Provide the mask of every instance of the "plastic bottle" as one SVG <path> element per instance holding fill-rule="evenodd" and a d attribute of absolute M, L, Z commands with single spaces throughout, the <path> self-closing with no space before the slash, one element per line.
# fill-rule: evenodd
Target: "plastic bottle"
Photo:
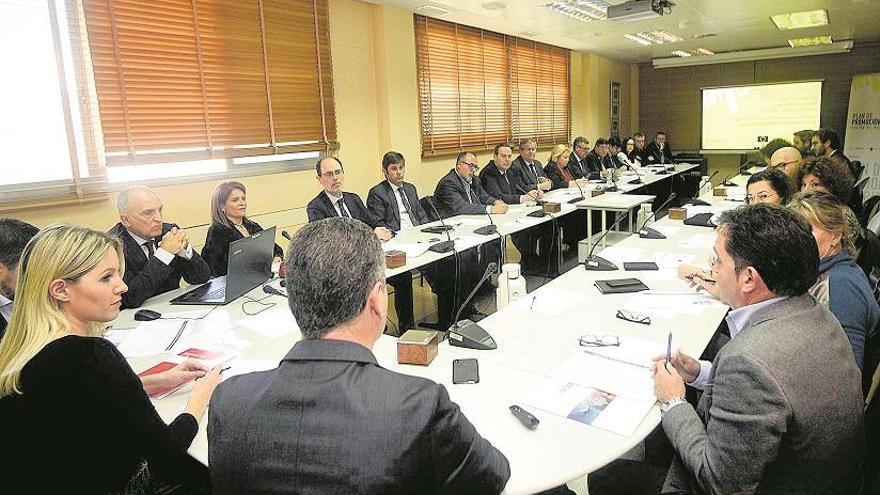
<path fill-rule="evenodd" d="M 496 290 L 496 305 L 497 311 L 506 306 L 511 302 L 526 295 L 526 283 L 525 279 L 520 272 L 520 265 L 517 263 L 508 263 L 501 266 L 502 270 L 498 280 L 498 287 Z"/>

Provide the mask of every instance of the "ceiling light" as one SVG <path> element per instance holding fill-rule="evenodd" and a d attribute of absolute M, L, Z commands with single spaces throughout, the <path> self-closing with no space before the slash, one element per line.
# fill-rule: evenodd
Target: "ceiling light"
<path fill-rule="evenodd" d="M 828 24 L 827 10 L 813 10 L 786 14 L 782 14 L 771 16 L 771 19 L 778 29 L 783 30 L 788 30 L 812 27 L 823 26 Z"/>
<path fill-rule="evenodd" d="M 697 48 L 694 54 L 704 55 L 708 56 L 711 55 L 715 55 L 715 52 L 712 51 L 704 48 Z"/>
<path fill-rule="evenodd" d="M 414 8 L 414 10 L 420 14 L 429 15 L 440 16 L 445 15 L 450 13 L 452 11 L 442 7 L 431 5 L 425 5 Z"/>
<path fill-rule="evenodd" d="M 673 55 L 677 57 L 690 57 L 693 55 L 692 54 L 686 51 L 680 50 L 676 50 L 669 52 Z"/>
<path fill-rule="evenodd" d="M 602 20 L 607 18 L 607 9 L 609 4 L 601 0 L 559 0 L 544 4 L 545 7 L 559 14 L 567 16 L 583 22 L 589 22 L 595 20 Z"/>
<path fill-rule="evenodd" d="M 492 1 L 482 4 L 482 7 L 487 10 L 503 10 L 507 8 L 506 4 L 500 1 Z"/>
<path fill-rule="evenodd" d="M 717 34 L 715 33 L 696 33 L 698 34 L 693 34 L 692 37 L 694 39 L 700 39 L 717 36 Z"/>
<path fill-rule="evenodd" d="M 829 34 L 828 36 L 822 36 L 799 38 L 787 40 L 791 47 L 797 47 L 812 46 L 828 44 L 832 44 L 832 38 Z"/>
<path fill-rule="evenodd" d="M 657 31 L 632 33 L 624 35 L 626 38 L 636 42 L 645 46 L 652 45 L 661 45 L 665 43 L 673 43 L 682 41 L 682 38 L 670 32 L 657 30 Z"/>
<path fill-rule="evenodd" d="M 528 31 L 520 33 L 519 32 L 519 36 L 524 37 L 531 38 L 539 36 L 539 33 Z"/>
<path fill-rule="evenodd" d="M 761 60 L 766 60 L 804 56 L 849 53 L 853 46 L 852 40 L 836 41 L 829 45 L 824 45 L 792 48 L 788 47 L 727 52 L 720 53 L 710 57 L 670 57 L 653 59 L 653 68 L 662 68 L 689 66 Z"/>

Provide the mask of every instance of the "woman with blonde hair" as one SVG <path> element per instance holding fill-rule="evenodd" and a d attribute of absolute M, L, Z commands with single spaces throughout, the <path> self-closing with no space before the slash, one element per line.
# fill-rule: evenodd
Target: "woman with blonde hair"
<path fill-rule="evenodd" d="M 212 195 L 211 210 L 212 223 L 208 230 L 202 256 L 209 266 L 214 276 L 222 276 L 227 274 L 227 267 L 229 244 L 235 241 L 264 230 L 259 224 L 246 217 L 247 204 L 246 187 L 239 181 L 228 181 L 218 184 Z M 274 248 L 275 257 L 279 259 L 283 257 L 282 248 L 276 244 Z"/>
<path fill-rule="evenodd" d="M 549 159 L 547 164 L 544 168 L 545 175 L 550 180 L 552 185 L 551 189 L 557 189 L 571 187 L 577 187 L 575 181 L 583 178 L 579 170 L 568 167 L 570 153 L 572 149 L 565 144 L 557 144 L 551 151 Z"/>
<path fill-rule="evenodd" d="M 7 453 L 0 465 L 0 475 L 7 493 L 151 493 L 152 475 L 172 482 L 189 477 L 186 451 L 198 430 L 199 422 L 220 379 L 219 368 L 208 373 L 195 383 L 185 410 L 168 426 L 162 421 L 144 391 L 141 382 L 115 347 L 101 336 L 106 323 L 117 318 L 126 286 L 122 279 L 124 262 L 122 242 L 113 237 L 84 227 L 55 226 L 44 229 L 27 244 L 21 259 L 14 308 L 5 337 L 0 342 L 0 424 L 4 424 L 4 446 Z"/>
<path fill-rule="evenodd" d="M 880 310 L 863 271 L 853 259 L 854 242 L 858 235 L 846 205 L 833 195 L 818 191 L 795 193 L 787 207 L 800 214 L 811 226 L 819 251 L 819 278 L 810 291 L 817 300 L 825 304 L 838 320 L 851 343 L 856 362 L 860 369 L 863 365 L 866 340 L 875 335 L 880 319 Z"/>

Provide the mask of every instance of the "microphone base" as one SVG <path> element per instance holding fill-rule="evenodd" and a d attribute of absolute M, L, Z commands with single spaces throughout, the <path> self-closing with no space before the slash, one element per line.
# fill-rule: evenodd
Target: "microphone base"
<path fill-rule="evenodd" d="M 639 237 L 646 239 L 666 239 L 667 237 L 663 234 L 655 229 L 651 228 L 644 228 L 639 231 Z"/>
<path fill-rule="evenodd" d="M 449 328 L 447 338 L 450 346 L 481 350 L 492 350 L 497 349 L 497 344 L 491 336 L 480 326 L 476 323 L 470 320 L 461 320 Z"/>
<path fill-rule="evenodd" d="M 629 184 L 642 184 L 644 183 L 639 177 L 638 179 L 634 179 L 627 182 Z"/>
<path fill-rule="evenodd" d="M 582 195 L 581 197 L 572 199 L 566 202 L 569 204 L 575 204 L 585 199 Z"/>
<path fill-rule="evenodd" d="M 473 233 L 486 236 L 491 235 L 497 234 L 497 226 L 493 224 L 474 229 Z"/>
<path fill-rule="evenodd" d="M 448 225 L 438 225 L 434 226 L 428 227 L 421 229 L 421 232 L 436 234 L 440 234 L 453 229 L 453 227 Z"/>
<path fill-rule="evenodd" d="M 542 218 L 543 217 L 547 215 L 547 214 L 543 209 L 539 209 L 534 211 L 527 214 L 528 217 Z"/>
<path fill-rule="evenodd" d="M 454 251 L 454 241 L 449 240 L 438 242 L 430 246 L 427 250 L 438 253 L 443 253 L 450 252 Z"/>
<path fill-rule="evenodd" d="M 735 187 L 738 185 L 734 183 L 728 180 L 729 181 L 723 181 L 721 185 L 725 187 Z"/>
<path fill-rule="evenodd" d="M 671 173 L 668 170 L 664 169 L 665 170 L 655 172 L 655 175 L 667 175 Z"/>
<path fill-rule="evenodd" d="M 613 271 L 618 270 L 618 267 L 613 263 L 605 259 L 594 255 L 589 257 L 584 260 L 584 264 L 585 270 L 590 271 Z"/>
<path fill-rule="evenodd" d="M 545 200 L 538 199 L 540 200 L 536 200 L 536 205 L 538 206 L 542 206 L 546 204 L 548 202 Z"/>
<path fill-rule="evenodd" d="M 712 206 L 708 202 L 698 199 L 694 198 L 684 203 L 684 205 L 705 206 Z"/>

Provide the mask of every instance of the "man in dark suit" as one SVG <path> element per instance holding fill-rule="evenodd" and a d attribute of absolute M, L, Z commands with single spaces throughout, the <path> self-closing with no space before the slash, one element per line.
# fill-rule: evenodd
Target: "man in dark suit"
<path fill-rule="evenodd" d="M 0 339 L 2 339 L 12 312 L 20 259 L 26 244 L 37 234 L 39 229 L 25 222 L 11 218 L 0 218 Z"/>
<path fill-rule="evenodd" d="M 647 155 L 646 137 L 643 133 L 639 131 L 633 135 L 634 145 L 634 149 L 635 159 L 639 162 L 639 166 L 643 166 L 648 164 Z"/>
<path fill-rule="evenodd" d="M 661 493 L 850 493 L 855 484 L 864 454 L 863 408 L 860 374 L 846 336 L 834 316 L 807 293 L 817 278 L 819 255 L 810 225 L 785 208 L 761 204 L 731 210 L 722 214 L 711 267 L 722 301 L 733 308 L 727 318 L 731 340 L 721 348 L 712 362 L 698 361 L 677 351 L 667 368 L 662 359 L 654 367 L 655 393 L 661 404 L 663 430 L 677 453 Z M 685 382 L 704 391 L 696 410 L 684 400 Z"/>
<path fill-rule="evenodd" d="M 842 150 L 843 146 L 840 136 L 835 130 L 828 128 L 824 128 L 814 132 L 811 138 L 811 149 L 814 155 L 818 157 L 823 156 L 834 159 L 846 164 L 853 176 L 857 181 L 860 172 L 853 165 L 850 159 L 844 155 Z"/>
<path fill-rule="evenodd" d="M 646 161 L 641 162 L 643 165 L 666 164 L 674 164 L 674 158 L 668 143 L 666 133 L 662 131 L 658 131 L 655 136 L 655 140 L 646 147 L 644 155 Z"/>
<path fill-rule="evenodd" d="M 608 140 L 601 137 L 597 139 L 594 149 L 586 156 L 586 161 L 590 179 L 597 179 L 603 177 L 606 170 L 614 170 L 614 165 L 609 154 L 609 147 Z"/>
<path fill-rule="evenodd" d="M 520 156 L 513 161 L 512 169 L 516 171 L 525 185 L 527 191 L 538 189 L 544 192 L 551 190 L 552 184 L 550 180 L 546 178 L 542 165 L 536 158 L 537 144 L 535 140 L 531 138 L 522 139 L 519 146 Z"/>
<path fill-rule="evenodd" d="M 382 169 L 386 179 L 370 189 L 367 199 L 367 208 L 380 225 L 396 233 L 404 228 L 411 228 L 429 222 L 430 218 L 421 205 L 415 185 L 404 181 L 405 173 L 405 160 L 402 154 L 390 150 L 382 158 Z M 449 327 L 451 319 L 455 311 L 454 290 L 455 286 L 452 280 L 447 280 L 455 270 L 454 259 L 447 258 L 436 262 L 420 269 L 438 297 L 438 327 L 444 330 Z M 388 283 L 395 288 L 395 307 L 398 317 L 400 334 L 415 326 L 413 307 L 412 272 L 408 271 L 388 278 Z"/>
<path fill-rule="evenodd" d="M 589 175 L 589 169 L 586 160 L 587 155 L 590 151 L 589 140 L 581 136 L 579 136 L 574 139 L 572 146 L 572 152 L 570 156 L 567 168 L 572 175 L 574 179 L 578 179 L 586 177 Z"/>
<path fill-rule="evenodd" d="M 540 189 L 527 189 L 528 185 L 519 169 L 515 169 L 512 165 L 512 149 L 508 144 L 504 143 L 495 147 L 493 157 L 480 174 L 481 181 L 485 189 L 491 196 L 500 198 L 507 204 L 533 203 L 544 196 Z M 538 255 L 538 243 L 540 239 L 544 240 L 544 246 L 549 246 L 552 233 L 552 224 L 546 223 L 511 235 L 514 244 L 521 254 L 521 271 L 526 274 L 537 274 L 546 272 L 548 259 L 547 253 L 542 257 Z"/>
<path fill-rule="evenodd" d="M 117 198 L 117 210 L 121 221 L 107 232 L 123 241 L 125 264 L 125 272 L 123 278 L 129 289 L 122 297 L 122 309 L 140 307 L 146 300 L 156 295 L 179 288 L 181 277 L 189 284 L 199 284 L 207 282 L 210 277 L 210 267 L 191 246 L 184 231 L 172 223 L 163 223 L 163 204 L 157 193 L 144 186 L 132 186 L 120 192 Z"/>
<path fill-rule="evenodd" d="M 248 493 L 479 494 L 499 494 L 510 475 L 507 458 L 479 435 L 442 386 L 426 379 L 400 374 L 381 367 L 371 351 L 385 324 L 388 297 L 384 283 L 384 257 L 379 243 L 366 225 L 342 217 L 305 225 L 291 241 L 285 263 L 289 306 L 303 335 L 276 369 L 231 377 L 219 386 L 211 398 L 208 427 L 210 470 L 215 495 Z"/>

